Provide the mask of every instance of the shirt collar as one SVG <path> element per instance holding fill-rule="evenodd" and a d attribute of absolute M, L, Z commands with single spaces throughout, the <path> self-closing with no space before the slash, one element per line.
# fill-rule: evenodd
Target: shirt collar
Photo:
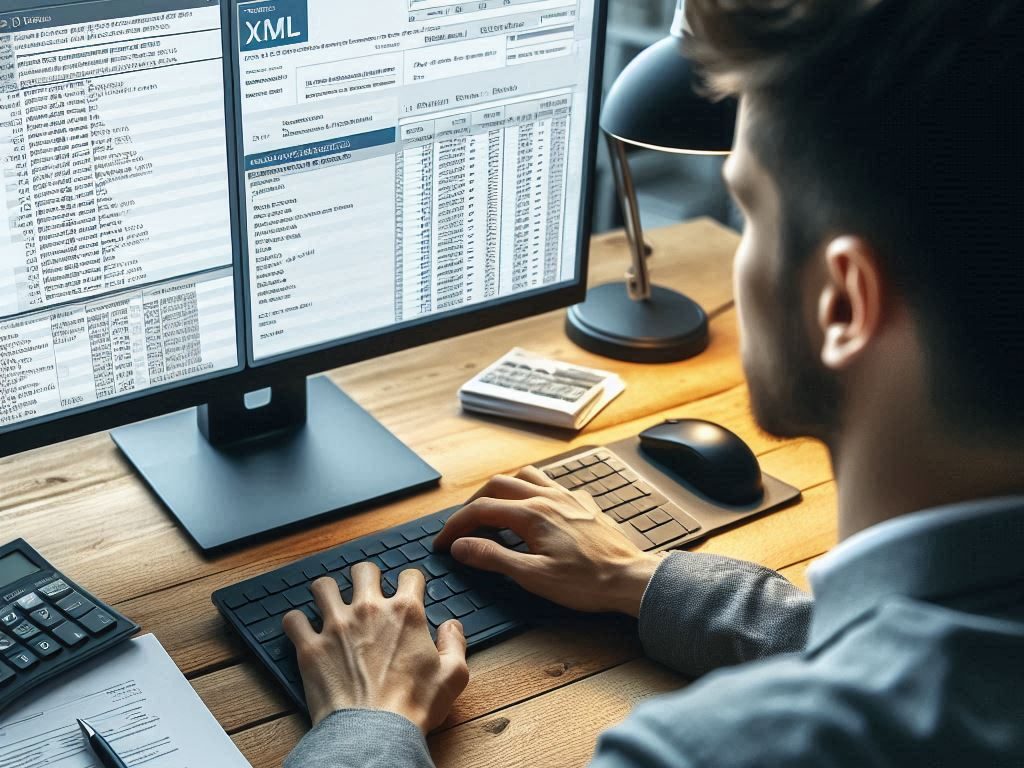
<path fill-rule="evenodd" d="M 808 648 L 812 650 L 887 597 L 898 596 L 933 600 L 972 592 L 994 585 L 1024 579 L 1024 496 L 1013 496 L 944 506 L 909 514 L 884 522 L 851 536 L 810 568 L 808 574 L 815 597 L 815 605 Z"/>

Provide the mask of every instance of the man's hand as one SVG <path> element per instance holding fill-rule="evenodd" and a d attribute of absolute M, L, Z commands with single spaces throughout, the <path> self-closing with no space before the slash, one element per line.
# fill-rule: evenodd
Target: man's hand
<path fill-rule="evenodd" d="M 436 647 L 430 637 L 423 604 L 424 576 L 414 568 L 401 573 L 397 593 L 389 600 L 382 595 L 379 570 L 373 563 L 360 563 L 352 567 L 353 594 L 351 606 L 342 601 L 338 586 L 330 577 L 318 579 L 311 588 L 323 619 L 323 631 L 316 633 L 303 613 L 292 610 L 283 619 L 284 630 L 294 644 L 313 726 L 336 710 L 350 708 L 382 710 L 397 713 L 412 721 L 425 734 L 442 723 L 468 682 L 466 643 L 461 624 L 453 619 L 438 629 Z"/>
<path fill-rule="evenodd" d="M 500 476 L 493 478 L 465 506 L 454 514 L 434 542 L 437 550 L 450 549 L 452 556 L 466 565 L 507 575 L 527 590 L 572 609 L 590 612 L 616 611 L 638 617 L 642 595 L 662 558 L 640 551 L 617 528 L 586 492 L 569 492 L 532 467 L 526 467 L 516 477 Z M 523 554 L 471 534 L 485 527 L 510 529 L 526 542 L 531 553 Z"/>

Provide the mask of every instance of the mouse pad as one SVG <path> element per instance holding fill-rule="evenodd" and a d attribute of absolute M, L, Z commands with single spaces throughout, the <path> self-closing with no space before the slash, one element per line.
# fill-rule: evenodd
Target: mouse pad
<path fill-rule="evenodd" d="M 611 451 L 646 480 L 701 524 L 701 529 L 658 550 L 680 548 L 699 540 L 721 529 L 758 515 L 773 511 L 801 500 L 801 493 L 799 489 L 765 473 L 762 477 L 765 493 L 760 502 L 748 505 L 727 505 L 712 500 L 681 479 L 677 475 L 642 452 L 639 439 L 634 437 L 601 446 L 584 446 L 534 464 L 539 467 L 548 465 L 595 448 L 604 447 Z"/>

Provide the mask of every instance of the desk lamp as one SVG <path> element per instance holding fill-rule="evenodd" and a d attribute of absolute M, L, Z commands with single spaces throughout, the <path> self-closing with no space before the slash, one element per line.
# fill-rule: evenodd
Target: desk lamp
<path fill-rule="evenodd" d="M 589 290 L 585 301 L 569 309 L 565 332 L 580 347 L 607 357 L 635 362 L 667 362 L 680 360 L 699 354 L 709 343 L 708 318 L 703 309 L 691 299 L 665 287 L 652 285 L 647 260 L 650 250 L 644 241 L 636 193 L 627 157 L 627 145 L 681 154 L 720 155 L 730 152 L 736 120 L 735 101 L 711 102 L 698 92 L 699 79 L 693 63 L 686 57 L 684 0 L 678 0 L 670 35 L 641 52 L 623 71 L 608 92 L 600 121 L 610 152 L 612 168 L 632 258 L 625 283 L 607 283 Z"/>

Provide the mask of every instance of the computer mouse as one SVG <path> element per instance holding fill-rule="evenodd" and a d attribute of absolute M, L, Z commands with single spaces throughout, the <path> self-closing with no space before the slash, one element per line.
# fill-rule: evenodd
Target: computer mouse
<path fill-rule="evenodd" d="M 761 501 L 764 492 L 761 469 L 753 452 L 739 436 L 718 424 L 698 419 L 671 419 L 640 433 L 641 450 L 711 499 L 725 504 L 742 505 Z"/>

